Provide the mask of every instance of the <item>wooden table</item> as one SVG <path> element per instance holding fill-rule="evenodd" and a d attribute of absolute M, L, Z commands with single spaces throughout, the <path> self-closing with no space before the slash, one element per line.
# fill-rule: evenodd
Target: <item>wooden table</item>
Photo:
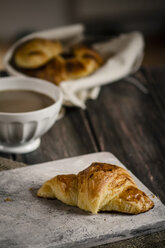
<path fill-rule="evenodd" d="M 68 108 L 64 117 L 55 124 L 47 134 L 42 137 L 42 142 L 39 149 L 31 153 L 22 155 L 10 154 L 4 154 L 0 153 L 0 157 L 5 157 L 28 164 L 34 164 L 69 157 L 90 153 L 101 151 L 110 151 L 120 160 L 165 204 L 165 67 L 141 68 L 133 77 L 148 89 L 147 95 L 141 91 L 136 87 L 128 82 L 126 78 L 113 84 L 110 84 L 103 87 L 97 100 L 88 100 L 86 110 L 82 110 L 78 108 Z M 165 234 L 160 239 L 154 238 L 152 246 L 165 244 Z M 143 237 L 145 241 L 149 242 L 150 237 Z M 116 247 L 107 245 L 103 247 Z"/>

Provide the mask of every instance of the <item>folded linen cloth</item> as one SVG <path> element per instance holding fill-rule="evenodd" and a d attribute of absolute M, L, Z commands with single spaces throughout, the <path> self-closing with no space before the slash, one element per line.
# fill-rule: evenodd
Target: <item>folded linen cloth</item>
<path fill-rule="evenodd" d="M 64 100 L 63 104 L 67 106 L 75 106 L 85 108 L 85 103 L 88 98 L 96 99 L 99 94 L 100 90 L 100 86 L 105 84 L 112 83 L 129 75 L 135 72 L 140 66 L 143 58 L 144 42 L 143 37 L 141 33 L 136 31 L 127 34 L 123 34 L 113 39 L 107 40 L 109 41 L 93 44 L 93 47 L 105 58 L 106 62 L 95 72 L 91 75 L 86 77 L 74 80 L 65 81 L 61 82 L 60 87 L 62 91 L 64 96 Z M 85 27 L 81 24 L 74 25 L 38 32 L 31 34 L 20 40 L 15 44 L 11 48 L 6 55 L 4 59 L 4 64 L 9 74 L 17 76 L 22 74 L 14 69 L 10 63 L 10 60 L 15 49 L 19 45 L 23 42 L 29 39 L 36 37 L 40 37 L 50 39 L 59 39 L 63 41 L 67 46 L 69 46 L 83 40 L 83 35 Z"/>

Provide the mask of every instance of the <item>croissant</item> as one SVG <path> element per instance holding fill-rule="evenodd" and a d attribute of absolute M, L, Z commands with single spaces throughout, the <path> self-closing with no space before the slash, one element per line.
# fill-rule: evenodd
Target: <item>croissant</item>
<path fill-rule="evenodd" d="M 56 198 L 69 205 L 76 206 L 84 210 L 92 212 L 93 214 L 97 214 L 100 211 L 115 211 L 127 213 L 132 214 L 138 214 L 147 211 L 153 207 L 154 205 L 153 201 L 143 192 L 139 189 L 137 187 L 134 181 L 126 170 L 118 166 L 110 164 L 96 162 L 91 164 L 88 168 L 82 171 L 77 175 L 73 174 L 65 175 L 59 175 L 55 177 L 44 183 L 37 193 L 38 197 L 51 198 Z"/>

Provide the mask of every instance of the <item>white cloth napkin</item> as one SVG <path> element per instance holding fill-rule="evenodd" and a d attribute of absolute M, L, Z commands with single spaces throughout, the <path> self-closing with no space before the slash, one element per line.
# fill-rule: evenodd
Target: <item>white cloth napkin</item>
<path fill-rule="evenodd" d="M 105 58 L 109 57 L 104 65 L 91 75 L 87 77 L 75 80 L 67 81 L 61 83 L 60 87 L 63 92 L 64 96 L 64 104 L 71 106 L 77 106 L 85 109 L 85 101 L 90 98 L 92 99 L 96 99 L 100 91 L 100 86 L 105 84 L 112 83 L 131 74 L 137 70 L 140 66 L 143 58 L 144 42 L 142 34 L 139 32 L 132 32 L 127 34 L 123 34 L 116 38 L 103 43 L 98 44 L 94 44 L 93 47 Z"/>
<path fill-rule="evenodd" d="M 96 44 L 93 44 L 93 47 L 100 52 L 101 55 L 106 59 L 106 63 L 90 76 L 79 79 L 61 82 L 60 87 L 64 96 L 64 100 L 63 104 L 69 106 L 75 106 L 85 108 L 85 103 L 88 98 L 96 99 L 99 94 L 100 90 L 100 86 L 105 84 L 112 83 L 131 74 L 136 71 L 140 67 L 143 57 L 144 42 L 142 34 L 139 32 L 132 32 L 127 34 L 123 34 L 115 38 L 108 41 Z M 15 49 L 19 45 L 23 42 L 29 39 L 36 37 L 41 37 L 49 39 L 58 39 L 62 40 L 65 45 L 68 46 L 82 41 L 85 27 L 81 24 L 76 24 L 68 26 L 52 29 L 50 30 L 40 31 L 27 36 L 15 43 L 7 53 L 4 59 L 4 64 L 6 69 L 10 75 L 21 76 L 25 76 L 18 71 L 14 69 L 10 63 L 10 60 Z M 135 79 L 129 81 L 136 85 Z"/>

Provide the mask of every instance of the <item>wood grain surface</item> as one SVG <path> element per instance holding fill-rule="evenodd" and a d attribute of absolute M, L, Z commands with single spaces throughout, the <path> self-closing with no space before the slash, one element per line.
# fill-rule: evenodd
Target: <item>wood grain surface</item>
<path fill-rule="evenodd" d="M 139 179 L 165 203 L 165 193 L 163 189 L 165 188 L 165 155 L 164 151 L 165 145 L 165 138 L 164 119 L 161 102 L 158 104 L 155 103 L 155 91 L 153 91 L 153 96 L 150 91 L 151 87 L 148 87 L 148 93 L 144 94 L 133 85 L 131 85 L 126 79 L 117 83 L 103 87 L 102 91 L 97 101 L 88 101 L 87 108 L 87 115 L 92 127 L 94 136 L 95 136 L 100 151 L 110 151 L 116 155 Z M 140 82 L 146 84 L 146 78 L 144 72 L 140 71 L 133 77 L 142 78 Z M 150 81 L 147 77 L 147 87 Z M 145 82 L 142 82 L 143 77 Z M 158 95 L 156 97 L 157 100 Z"/>
<path fill-rule="evenodd" d="M 148 93 L 144 93 L 135 86 L 129 82 L 130 78 L 126 78 L 120 81 L 102 87 L 101 92 L 97 100 L 88 100 L 86 110 L 82 110 L 77 108 L 68 108 L 63 119 L 59 120 L 42 138 L 42 142 L 40 148 L 35 151 L 25 155 L 5 154 L 0 154 L 1 157 L 5 157 L 28 164 L 33 164 L 74 156 L 101 151 L 111 151 L 123 163 L 155 194 L 159 197 L 165 205 L 165 125 L 165 67 L 160 67 L 148 68 L 146 67 L 141 69 L 135 74 L 131 76 L 134 79 L 138 80 L 139 84 L 146 87 Z M 165 241 L 161 241 L 160 245 Z"/>

